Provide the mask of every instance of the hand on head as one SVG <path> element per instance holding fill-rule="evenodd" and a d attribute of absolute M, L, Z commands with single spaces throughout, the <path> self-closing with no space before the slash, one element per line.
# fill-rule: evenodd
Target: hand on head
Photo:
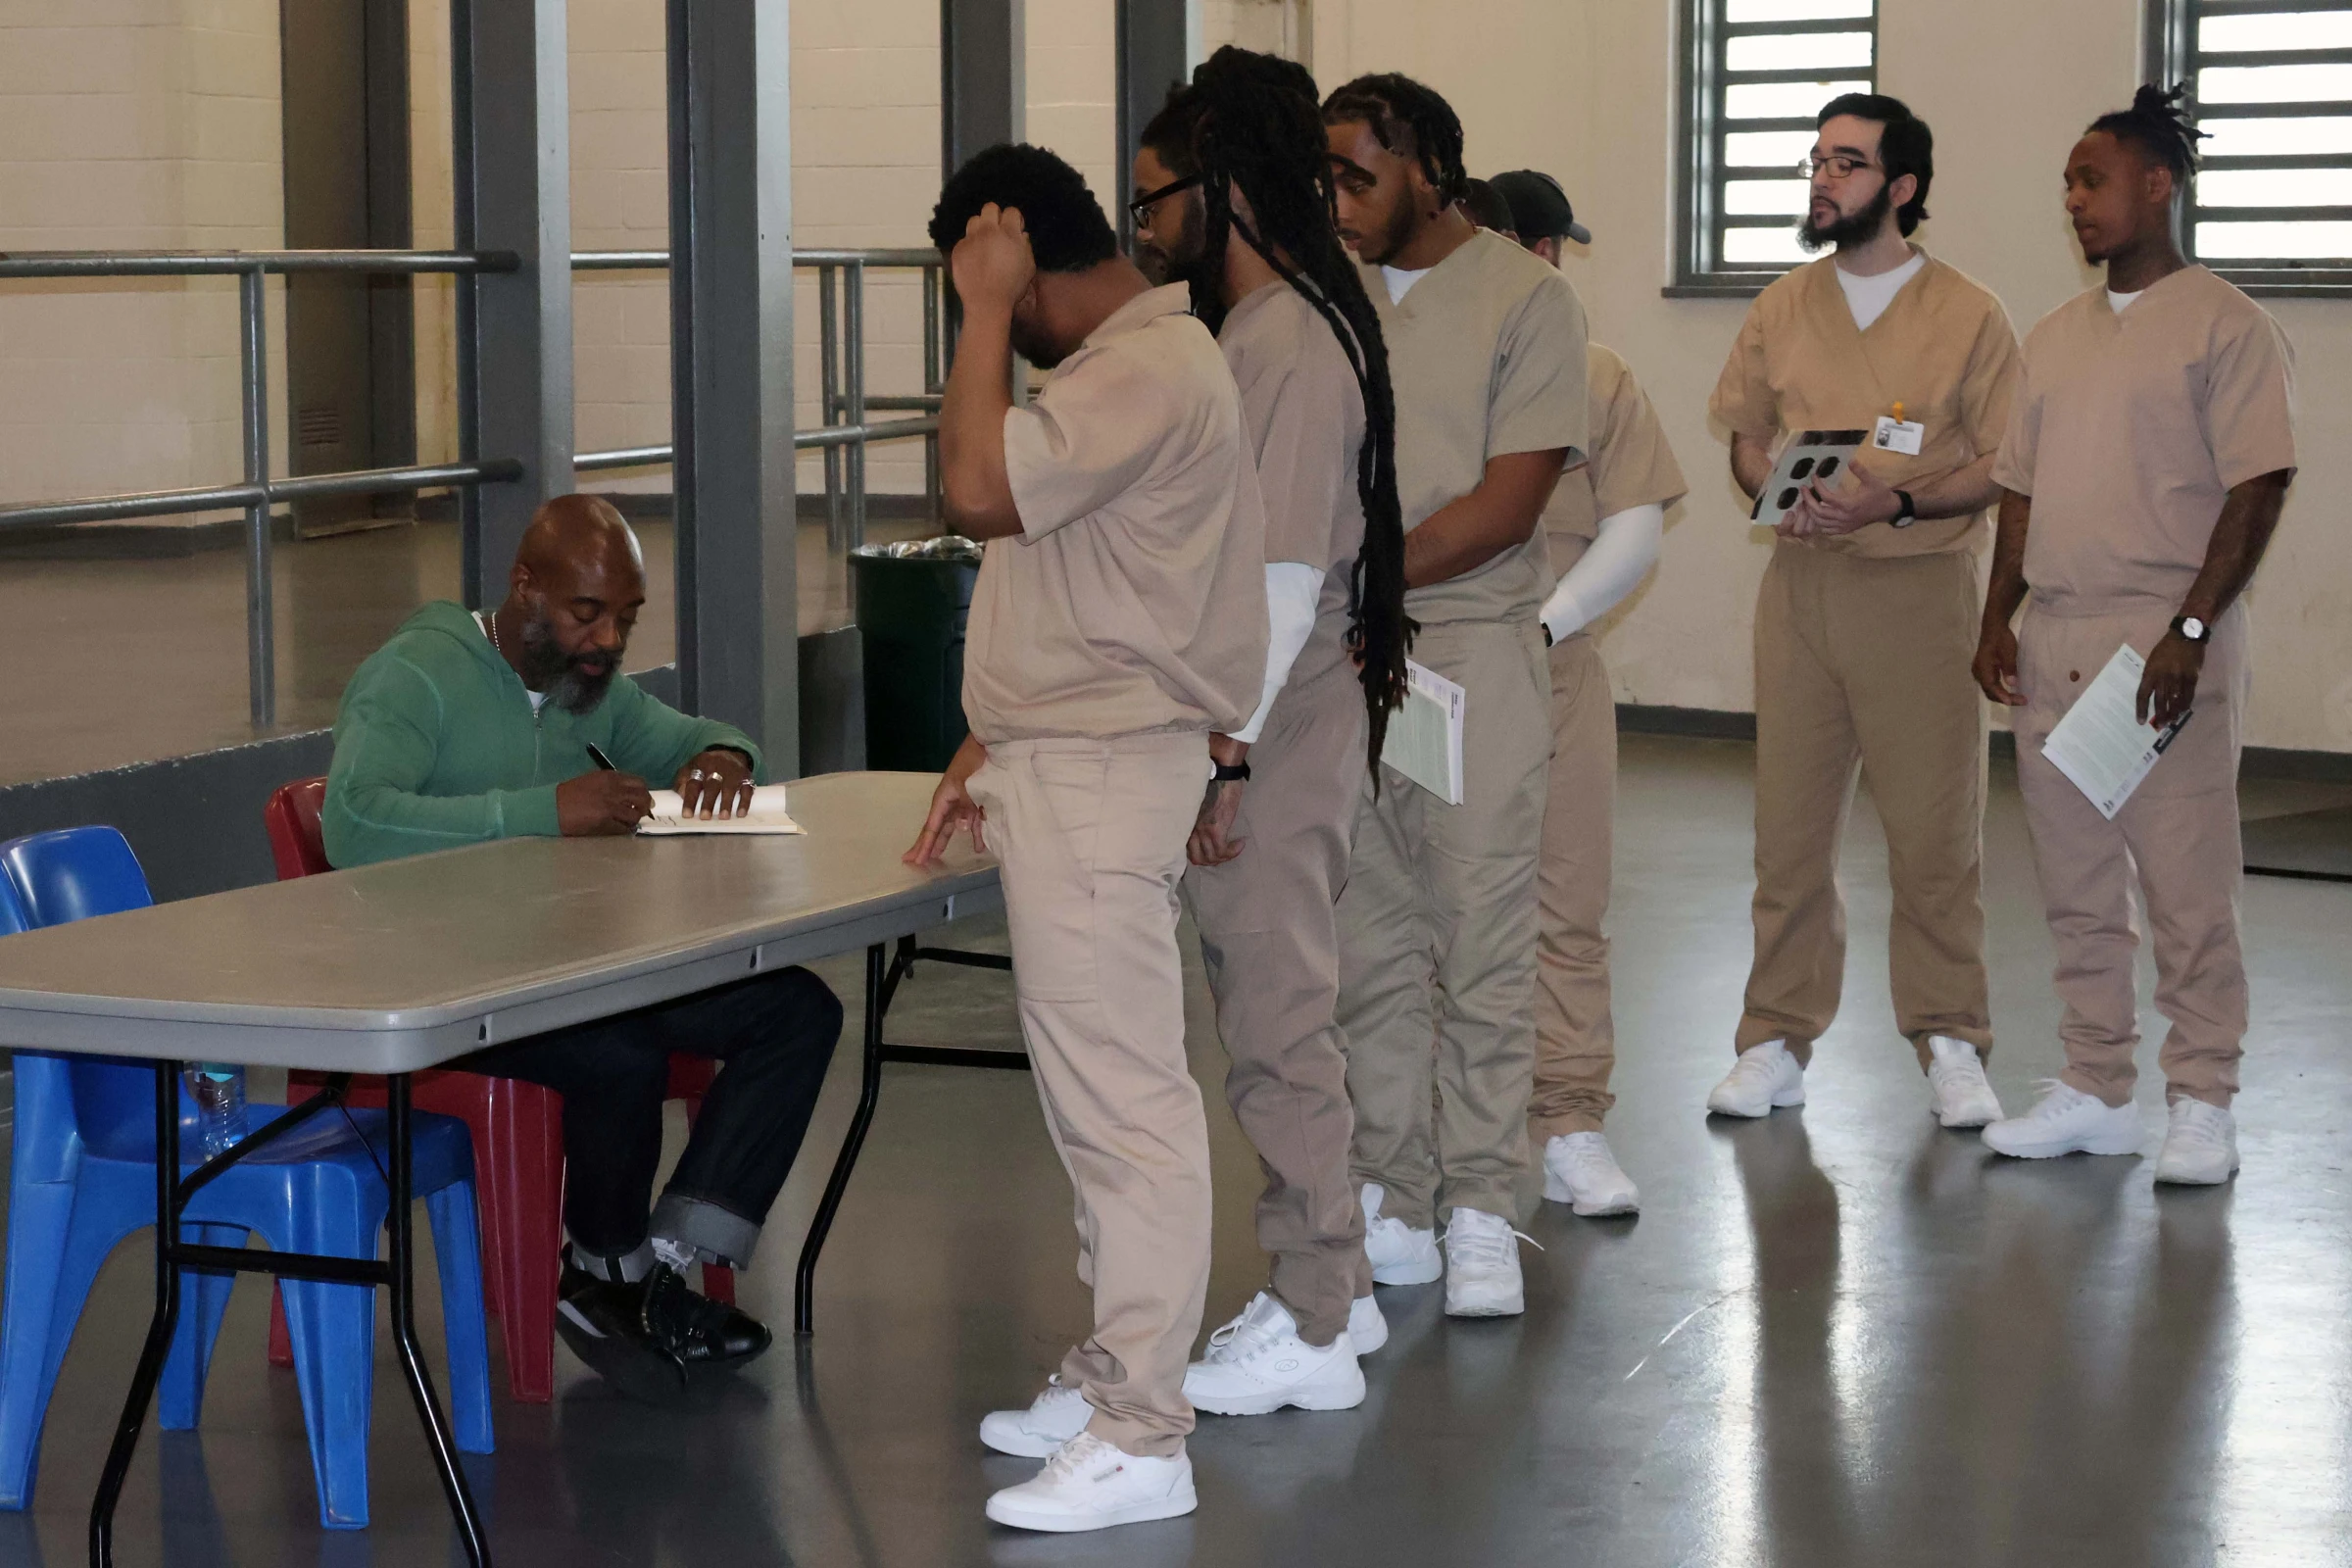
<path fill-rule="evenodd" d="M 1008 312 L 1028 289 L 1038 270 L 1020 210 L 990 203 L 967 221 L 965 233 L 949 258 L 954 284 L 967 311 L 995 307 Z"/>

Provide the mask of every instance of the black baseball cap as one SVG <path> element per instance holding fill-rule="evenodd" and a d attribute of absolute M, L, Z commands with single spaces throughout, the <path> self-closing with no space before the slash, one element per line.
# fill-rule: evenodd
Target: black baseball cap
<path fill-rule="evenodd" d="M 1489 180 L 1494 192 L 1502 197 L 1514 216 L 1514 227 L 1524 241 L 1564 235 L 1580 244 L 1591 244 L 1591 232 L 1575 220 L 1570 202 L 1558 180 L 1549 174 L 1530 169 L 1497 173 Z"/>

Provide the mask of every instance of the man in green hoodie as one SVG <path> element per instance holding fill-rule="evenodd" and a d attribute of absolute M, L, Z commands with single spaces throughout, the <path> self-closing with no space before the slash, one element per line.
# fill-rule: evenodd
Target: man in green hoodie
<path fill-rule="evenodd" d="M 552 500 L 537 514 L 518 550 L 505 602 L 486 615 L 444 601 L 425 605 L 357 671 L 343 696 L 321 822 L 328 858 L 340 868 L 508 837 L 627 834 L 652 808 L 646 778 L 671 780 L 690 809 L 721 816 L 746 804 L 760 763 L 759 748 L 732 726 L 677 712 L 617 672 L 646 591 L 635 535 L 609 503 L 576 494 Z M 682 1394 L 693 1367 L 737 1365 L 765 1349 L 771 1335 L 752 1317 L 691 1292 L 682 1273 L 696 1259 L 744 1266 L 802 1142 L 841 1027 L 842 1007 L 821 979 L 799 967 L 762 974 L 665 1004 L 495 1047 L 452 1065 L 543 1084 L 563 1096 L 566 1162 L 564 1217 L 570 1243 L 563 1263 L 558 1329 L 578 1355 L 626 1394 L 665 1402 Z M 671 1051 L 722 1060 L 667 1189 L 653 1202 Z"/>

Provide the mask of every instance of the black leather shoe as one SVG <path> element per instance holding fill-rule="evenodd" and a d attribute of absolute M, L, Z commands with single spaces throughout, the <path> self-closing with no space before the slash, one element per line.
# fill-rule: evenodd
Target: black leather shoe
<path fill-rule="evenodd" d="M 677 1270 L 658 1263 L 644 1280 L 643 1321 L 648 1332 L 664 1350 L 688 1367 L 733 1367 L 755 1358 L 769 1348 L 773 1336 L 763 1324 L 728 1304 L 715 1301 L 691 1290 Z"/>
<path fill-rule="evenodd" d="M 557 1321 L 558 1334 L 578 1357 L 623 1395 L 647 1403 L 671 1406 L 684 1398 L 689 1384 L 685 1359 L 648 1328 L 645 1307 L 651 1276 L 634 1283 L 611 1281 L 578 1267 L 566 1256 L 562 1267 Z"/>

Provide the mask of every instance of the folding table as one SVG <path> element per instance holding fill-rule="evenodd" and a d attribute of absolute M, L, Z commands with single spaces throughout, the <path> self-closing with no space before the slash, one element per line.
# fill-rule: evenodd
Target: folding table
<path fill-rule="evenodd" d="M 882 1014 L 920 931 L 1003 906 L 995 866 L 962 847 L 940 868 L 918 872 L 899 859 L 923 821 L 936 777 L 917 774 L 858 772 L 795 782 L 788 803 L 808 836 L 515 839 L 110 915 L 0 940 L 0 1047 L 155 1059 L 159 1208 L 156 1307 L 91 1512 L 90 1561 L 111 1566 L 113 1513 L 173 1332 L 182 1268 L 232 1269 L 389 1288 L 396 1348 L 470 1562 L 488 1564 L 488 1545 L 416 1341 L 413 1297 L 409 1075 L 492 1045 L 637 1008 L 769 969 L 866 948 L 866 1065 L 858 1114 L 827 1190 L 821 1216 L 829 1221 L 871 1115 L 881 1059 L 1022 1058 L 1013 1053 L 930 1054 L 880 1045 Z M 183 1177 L 178 1156 L 177 1079 L 182 1063 L 203 1060 L 386 1076 L 390 1121 L 388 1256 L 383 1262 L 196 1246 L 177 1240 L 186 1197 L 224 1166 L 335 1102 L 333 1085 Z M 797 1318 L 804 1324 L 820 1227 L 801 1262 Z"/>

